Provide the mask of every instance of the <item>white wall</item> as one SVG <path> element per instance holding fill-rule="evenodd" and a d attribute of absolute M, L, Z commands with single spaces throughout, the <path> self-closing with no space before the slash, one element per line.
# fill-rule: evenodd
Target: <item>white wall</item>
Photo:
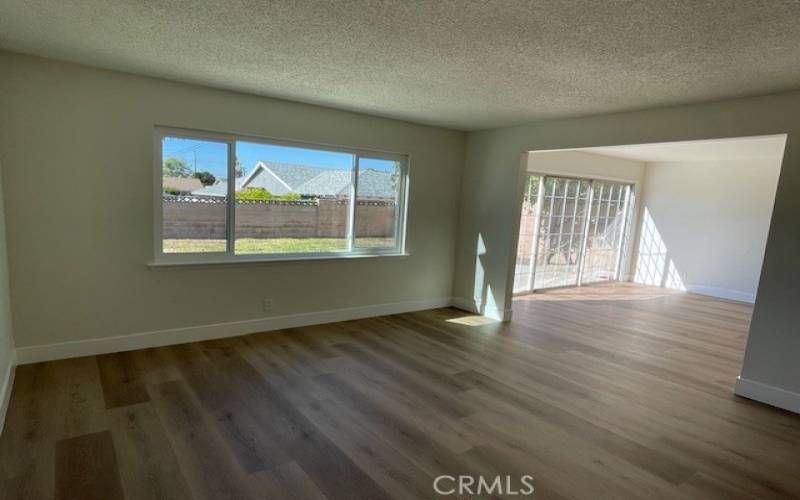
<path fill-rule="evenodd" d="M 645 163 L 628 159 L 583 151 L 558 150 L 556 151 L 534 151 L 527 154 L 528 161 L 527 166 L 527 171 L 554 175 L 611 180 L 641 184 L 645 174 Z"/>
<path fill-rule="evenodd" d="M 14 291 L 12 299 L 15 338 L 21 360 L 29 347 L 56 344 L 66 346 L 55 354 L 75 354 L 74 341 L 115 339 L 109 348 L 131 347 L 130 334 L 154 332 L 148 339 L 189 339 L 167 330 L 204 325 L 209 336 L 262 328 L 265 316 L 282 317 L 329 311 L 346 311 L 338 315 L 312 316 L 312 320 L 339 318 L 355 310 L 379 313 L 388 310 L 380 305 L 400 307 L 450 302 L 459 194 L 463 161 L 464 133 L 359 114 L 171 82 L 9 53 L 0 52 L 0 159 L 5 169 L 9 264 Z M 153 257 L 153 130 L 155 125 L 195 128 L 405 153 L 410 155 L 410 196 L 408 208 L 408 256 L 214 266 L 153 270 L 146 265 Z M 263 298 L 274 299 L 270 315 L 261 311 Z"/>
<path fill-rule="evenodd" d="M 3 194 L 3 183 L 2 166 L 0 163 L 0 432 L 3 425 L 10 396 L 13 377 L 13 371 L 15 359 L 10 301 L 10 292 L 8 274 L 6 236 L 6 213 Z"/>
<path fill-rule="evenodd" d="M 647 163 L 643 195 L 643 211 L 639 235 L 634 282 L 681 289 L 724 298 L 754 302 L 758 286 L 781 163 L 781 157 L 756 159 L 692 162 Z"/>
<path fill-rule="evenodd" d="M 630 224 L 633 229 L 638 226 L 639 199 L 645 176 L 645 163 L 633 160 L 581 151 L 560 150 L 554 151 L 531 152 L 527 154 L 527 170 L 532 173 L 624 182 L 634 184 L 634 197 L 633 216 Z M 632 273 L 635 238 L 633 238 L 634 231 L 630 231 L 629 236 L 625 243 L 624 258 L 620 275 L 620 280 L 628 280 Z"/>

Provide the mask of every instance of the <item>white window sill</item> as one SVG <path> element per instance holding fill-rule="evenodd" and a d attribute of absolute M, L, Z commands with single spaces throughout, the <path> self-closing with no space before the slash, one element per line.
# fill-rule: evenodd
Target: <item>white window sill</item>
<path fill-rule="evenodd" d="M 165 269 L 209 267 L 228 266 L 245 266 L 257 264 L 261 265 L 273 263 L 301 262 L 310 261 L 326 261 L 360 259 L 387 258 L 402 258 L 410 256 L 408 252 L 401 253 L 378 253 L 322 255 L 317 254 L 307 255 L 288 255 L 270 256 L 262 255 L 222 259 L 210 257 L 205 259 L 200 256 L 193 255 L 191 260 L 154 260 L 146 265 L 153 270 Z"/>

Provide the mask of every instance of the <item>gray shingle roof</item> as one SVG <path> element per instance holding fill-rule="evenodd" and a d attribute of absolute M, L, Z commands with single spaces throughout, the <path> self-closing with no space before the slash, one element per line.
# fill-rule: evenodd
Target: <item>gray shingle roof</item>
<path fill-rule="evenodd" d="M 264 189 L 275 195 L 284 195 L 292 191 L 291 187 L 276 174 L 270 172 L 259 166 L 237 186 L 237 191 L 243 188 L 259 188 Z"/>
<path fill-rule="evenodd" d="M 395 198 L 396 194 L 396 187 L 397 179 L 392 174 L 382 171 L 370 169 L 360 170 L 358 182 L 358 198 Z"/>
<path fill-rule="evenodd" d="M 340 196 L 347 195 L 350 189 L 351 171 L 282 163 L 263 162 L 280 180 L 292 189 L 288 192 L 283 185 L 278 185 L 272 175 L 260 168 L 245 178 L 237 179 L 237 191 L 250 187 L 260 187 L 278 195 L 293 192 L 306 196 Z M 360 172 L 358 189 L 360 198 L 392 198 L 396 197 L 395 186 L 396 180 L 390 173 L 372 169 L 365 169 Z M 227 193 L 227 182 L 219 179 L 216 184 L 191 192 L 194 196 L 224 197 Z"/>
<path fill-rule="evenodd" d="M 284 163 L 262 162 L 277 176 L 293 190 L 302 184 L 317 176 L 328 169 L 324 169 L 305 165 L 290 164 Z"/>
<path fill-rule="evenodd" d="M 294 190 L 302 195 L 315 196 L 342 196 L 348 194 L 351 183 L 351 172 L 338 170 L 324 170 L 319 175 L 299 186 Z M 395 180 L 390 173 L 372 169 L 361 170 L 358 181 L 358 198 L 392 198 L 396 197 Z"/>
<path fill-rule="evenodd" d="M 295 191 L 302 195 L 313 196 L 333 196 L 344 195 L 349 192 L 352 176 L 351 171 L 333 170 L 323 170 L 314 177 L 295 188 Z"/>

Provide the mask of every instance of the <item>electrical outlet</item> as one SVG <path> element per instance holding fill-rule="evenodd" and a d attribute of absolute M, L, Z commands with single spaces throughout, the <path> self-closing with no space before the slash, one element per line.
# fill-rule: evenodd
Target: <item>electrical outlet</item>
<path fill-rule="evenodd" d="M 268 298 L 266 298 L 262 300 L 262 308 L 263 312 L 271 312 L 273 308 L 273 300 Z"/>

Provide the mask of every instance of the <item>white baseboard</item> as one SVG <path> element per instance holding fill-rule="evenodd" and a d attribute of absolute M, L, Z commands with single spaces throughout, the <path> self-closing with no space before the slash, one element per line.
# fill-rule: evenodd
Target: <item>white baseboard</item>
<path fill-rule="evenodd" d="M 15 353 L 13 352 L 9 361 L 7 369 L 3 377 L 2 384 L 0 387 L 0 434 L 2 433 L 4 426 L 12 392 L 16 364 Z"/>
<path fill-rule="evenodd" d="M 770 385 L 743 378 L 740 375 L 737 379 L 734 391 L 737 395 L 783 409 L 796 413 L 800 413 L 800 393 L 793 392 Z"/>
<path fill-rule="evenodd" d="M 451 306 L 453 300 L 449 297 L 443 298 L 372 305 L 359 307 L 338 309 L 299 314 L 279 316 L 232 322 L 185 327 L 95 339 L 80 340 L 54 344 L 20 347 L 16 349 L 17 361 L 20 365 L 45 361 L 155 347 L 244 335 L 259 332 L 321 324 L 445 307 Z"/>
<path fill-rule="evenodd" d="M 494 307 L 482 307 L 476 300 L 457 297 L 453 297 L 451 301 L 452 306 L 457 308 L 477 314 L 479 314 L 498 321 L 510 321 L 512 317 L 512 309 L 501 310 L 501 309 Z"/>
<path fill-rule="evenodd" d="M 704 295 L 730 300 L 742 302 L 753 303 L 755 302 L 755 295 L 751 293 L 743 292 L 735 290 L 697 285 L 688 285 L 686 288 L 688 292 Z"/>
<path fill-rule="evenodd" d="M 458 297 L 453 297 L 451 302 L 453 307 L 466 311 L 478 314 L 479 310 L 474 300 L 467 299 Z"/>

